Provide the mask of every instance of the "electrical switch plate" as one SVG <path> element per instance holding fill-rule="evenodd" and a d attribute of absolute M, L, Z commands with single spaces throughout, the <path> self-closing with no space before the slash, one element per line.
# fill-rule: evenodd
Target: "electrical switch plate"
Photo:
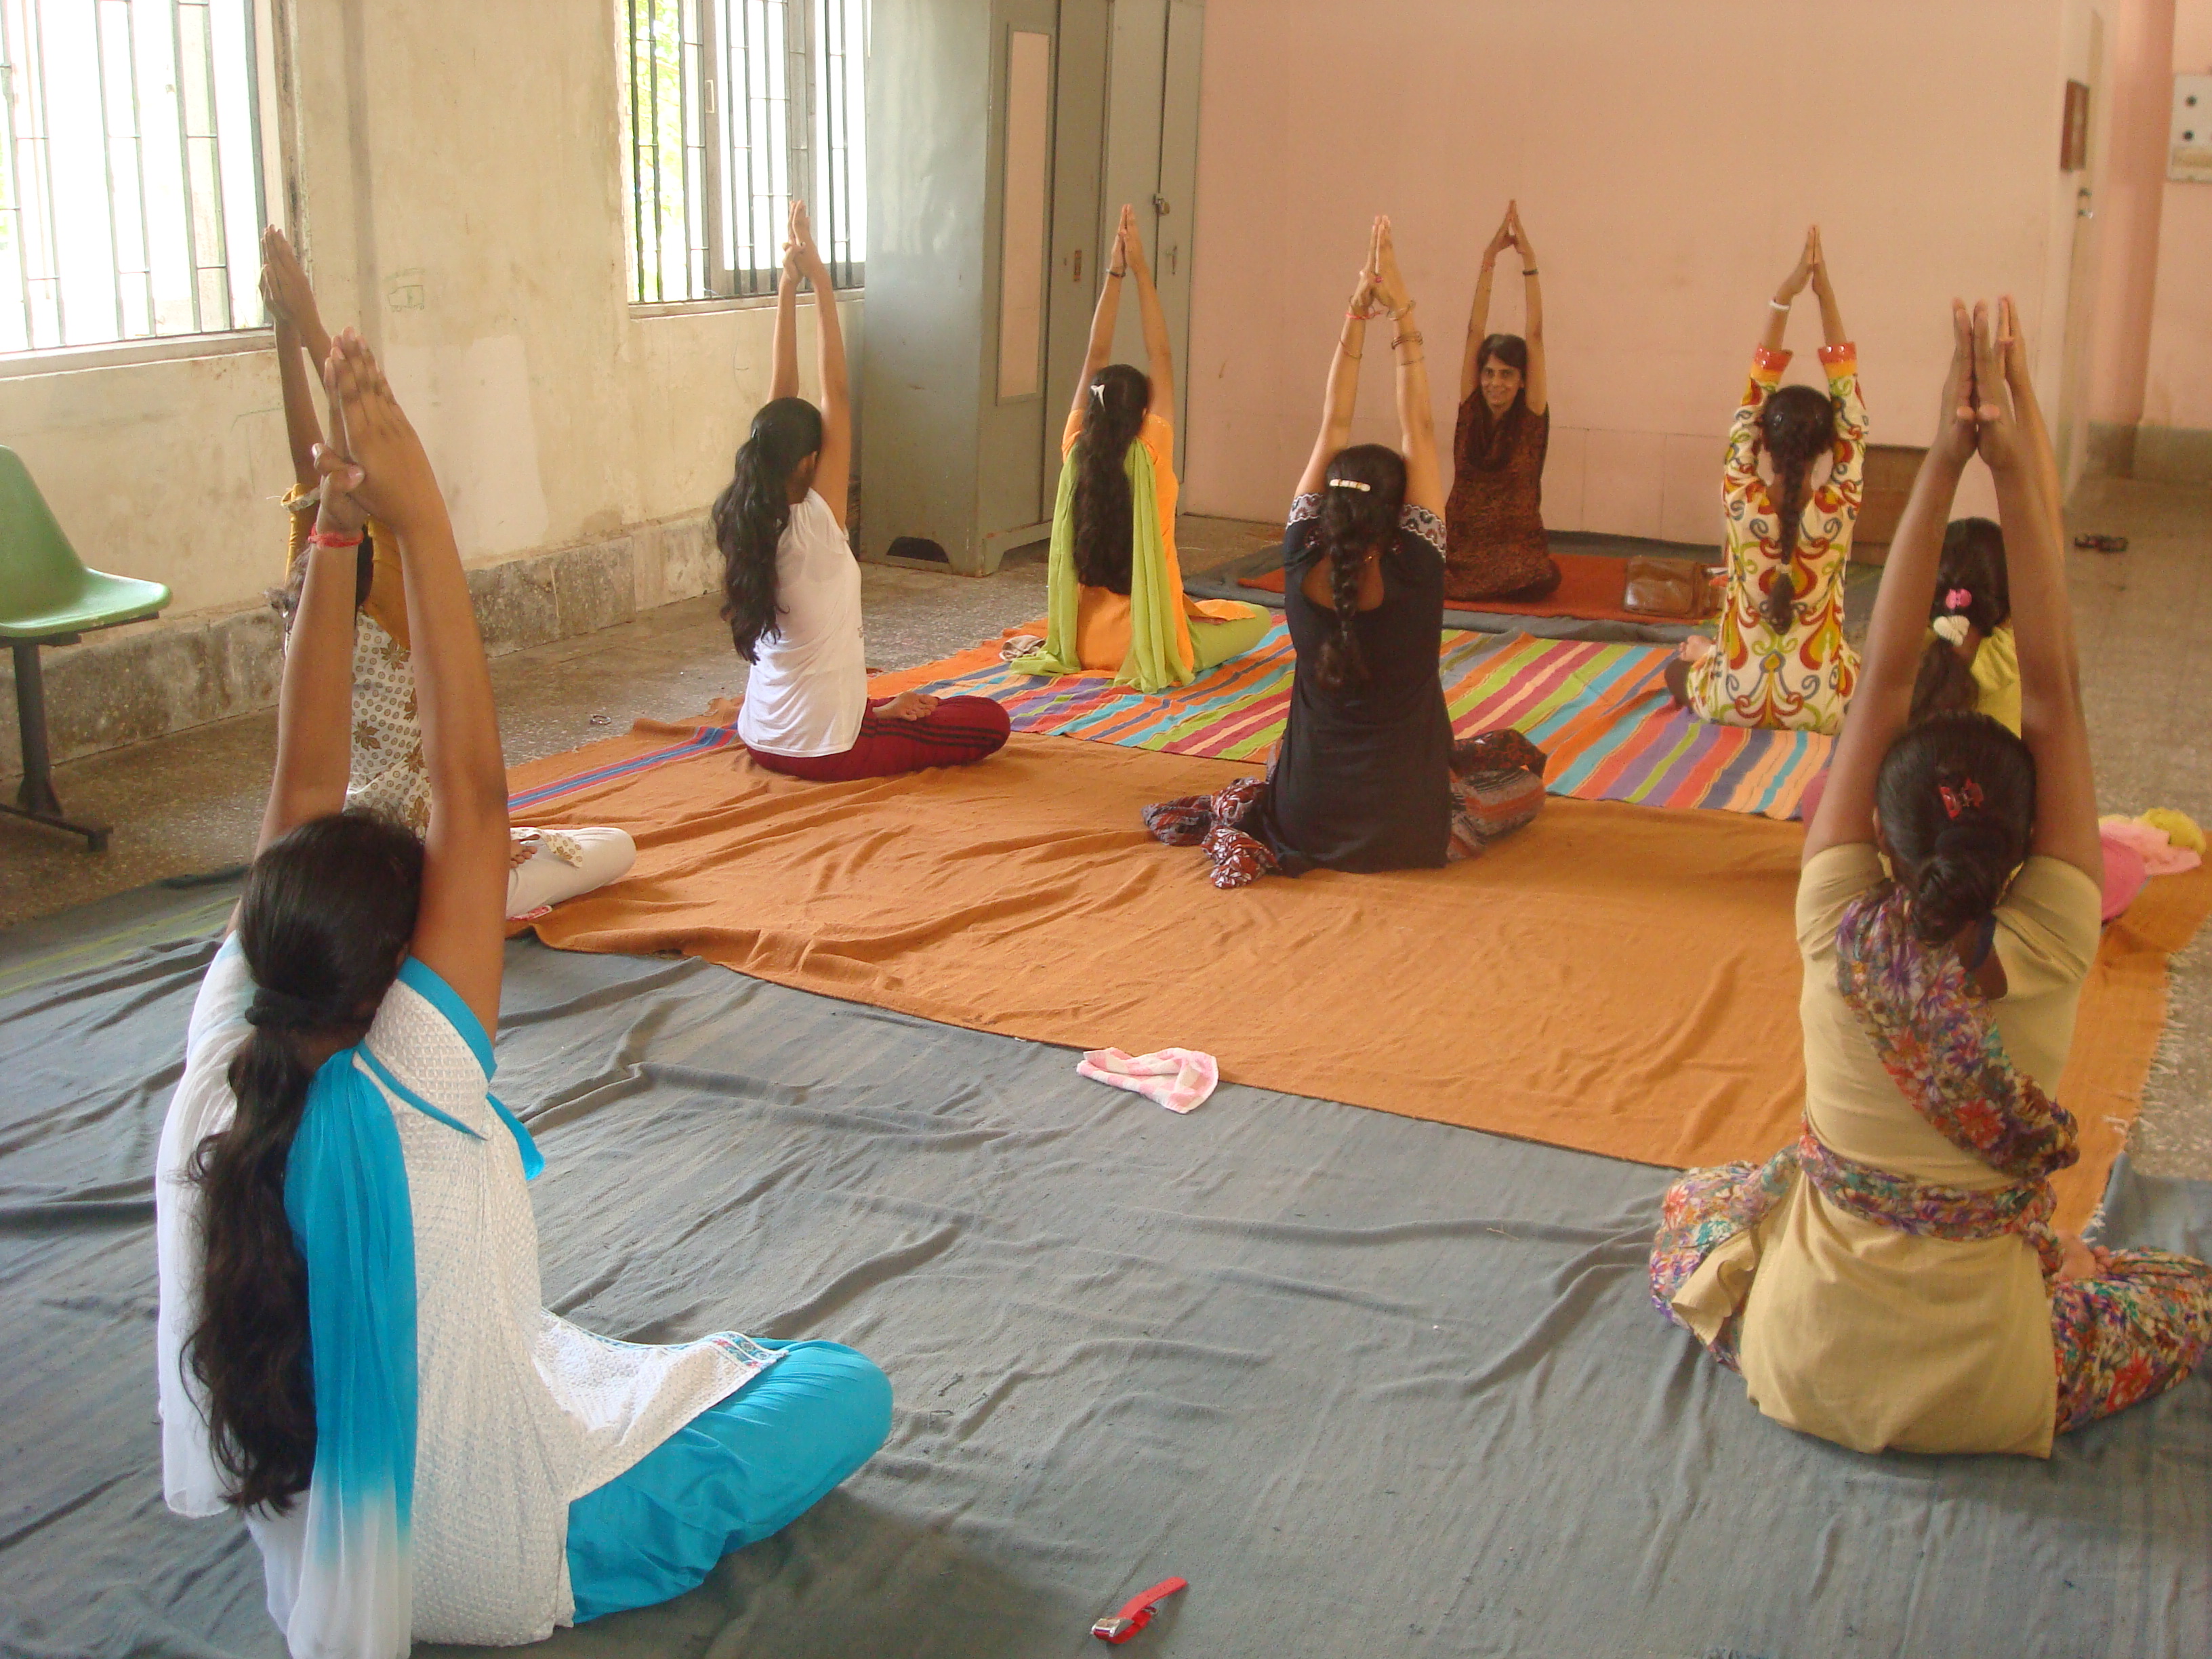
<path fill-rule="evenodd" d="M 2167 179 L 2180 181 L 2212 182 L 2212 75 L 2179 75 L 2175 76 Z"/>

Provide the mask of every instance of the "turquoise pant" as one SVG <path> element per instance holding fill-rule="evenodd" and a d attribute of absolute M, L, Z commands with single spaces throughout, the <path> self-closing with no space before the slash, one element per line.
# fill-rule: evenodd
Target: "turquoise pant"
<path fill-rule="evenodd" d="M 620 1476 L 570 1504 L 567 1555 L 577 1625 L 610 1613 L 663 1602 L 700 1584 L 724 1556 L 781 1529 L 848 1477 L 882 1445 L 890 1431 L 891 1392 L 884 1373 L 863 1354 L 835 1343 L 761 1341 L 762 1346 L 783 1350 L 785 1358 L 704 1412 Z"/>

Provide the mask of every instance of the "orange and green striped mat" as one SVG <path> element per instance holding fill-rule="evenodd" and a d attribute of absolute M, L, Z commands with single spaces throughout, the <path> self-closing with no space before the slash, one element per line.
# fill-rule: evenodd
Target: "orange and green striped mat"
<path fill-rule="evenodd" d="M 1698 807 L 1786 818 L 1795 816 L 1806 785 L 1826 767 L 1833 739 L 1816 734 L 1736 728 L 1698 721 L 1671 705 L 1661 679 L 1671 647 L 1445 631 L 1438 666 L 1457 735 L 1511 726 L 1548 753 L 1547 787 L 1553 794 L 1670 807 Z M 1265 761 L 1283 732 L 1290 701 L 1295 653 L 1279 621 L 1252 649 L 1178 689 L 1151 695 L 1115 686 L 1105 675 L 1042 677 L 1020 673 L 975 650 L 945 663 L 978 665 L 931 678 L 933 665 L 890 676 L 890 684 L 936 694 L 987 696 L 1007 706 L 1014 730 L 1231 760 Z M 609 779 L 733 748 L 734 726 L 702 723 L 679 742 L 536 784 L 511 799 L 510 811 L 524 812 Z"/>
<path fill-rule="evenodd" d="M 1808 782 L 1826 765 L 1832 739 L 1813 733 L 1747 730 L 1698 721 L 1671 705 L 1661 679 L 1671 647 L 1557 640 L 1446 630 L 1438 666 L 1457 735 L 1512 726 L 1549 754 L 1548 786 L 1553 794 L 1671 807 L 1700 807 L 1790 818 Z M 1284 731 L 1295 659 L 1285 627 L 1278 622 L 1254 648 L 1178 689 L 1149 695 L 1115 686 L 1103 675 L 1034 677 L 997 664 L 915 685 L 933 695 L 988 696 L 1008 708 L 1014 730 L 1226 759 L 1265 760 Z"/>

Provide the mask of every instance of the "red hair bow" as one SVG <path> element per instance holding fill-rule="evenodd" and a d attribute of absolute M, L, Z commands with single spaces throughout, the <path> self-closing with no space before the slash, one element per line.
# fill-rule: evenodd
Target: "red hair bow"
<path fill-rule="evenodd" d="M 1977 782 L 1969 777 L 1954 789 L 1949 786 L 1939 786 L 1939 794 L 1948 817 L 1954 821 L 1969 807 L 1979 810 L 1984 804 L 1984 797 Z"/>

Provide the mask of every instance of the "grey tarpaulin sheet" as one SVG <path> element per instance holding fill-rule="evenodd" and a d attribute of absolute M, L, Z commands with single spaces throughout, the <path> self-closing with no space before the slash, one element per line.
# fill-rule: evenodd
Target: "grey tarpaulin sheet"
<path fill-rule="evenodd" d="M 2212 1386 L 2203 1380 L 2063 1443 L 2051 1462 L 1856 1456 L 1777 1428 L 1647 1306 L 1643 1261 L 1664 1172 L 1382 1114 L 1231 1086 L 1188 1119 L 1075 1077 L 1071 1054 L 769 987 L 696 962 L 568 955 L 513 945 L 497 1089 L 532 1121 L 551 1164 L 536 1193 L 550 1304 L 601 1331 L 656 1341 L 726 1327 L 851 1341 L 883 1363 L 897 1393 L 891 1443 L 849 1486 L 678 1602 L 556 1637 L 559 1654 L 1082 1656 L 1091 1618 L 1170 1573 L 1193 1583 L 1131 1655 L 1948 1656 L 2198 1656 L 2212 1650 Z M 161 1504 L 151 1372 L 154 1288 L 148 1172 L 192 991 L 210 944 L 162 942 L 0 1001 L 0 1651 L 40 1655 L 276 1655 L 253 1550 L 234 1522 L 173 1518 Z M 2212 1243 L 2212 1192 L 2125 1176 L 2117 1207 L 2128 1238 L 2177 1246 Z M 1479 1034 L 1469 1034 L 1468 1087 L 1483 1087 Z M 1133 1047 L 1204 1035 L 1130 1032 Z"/>

